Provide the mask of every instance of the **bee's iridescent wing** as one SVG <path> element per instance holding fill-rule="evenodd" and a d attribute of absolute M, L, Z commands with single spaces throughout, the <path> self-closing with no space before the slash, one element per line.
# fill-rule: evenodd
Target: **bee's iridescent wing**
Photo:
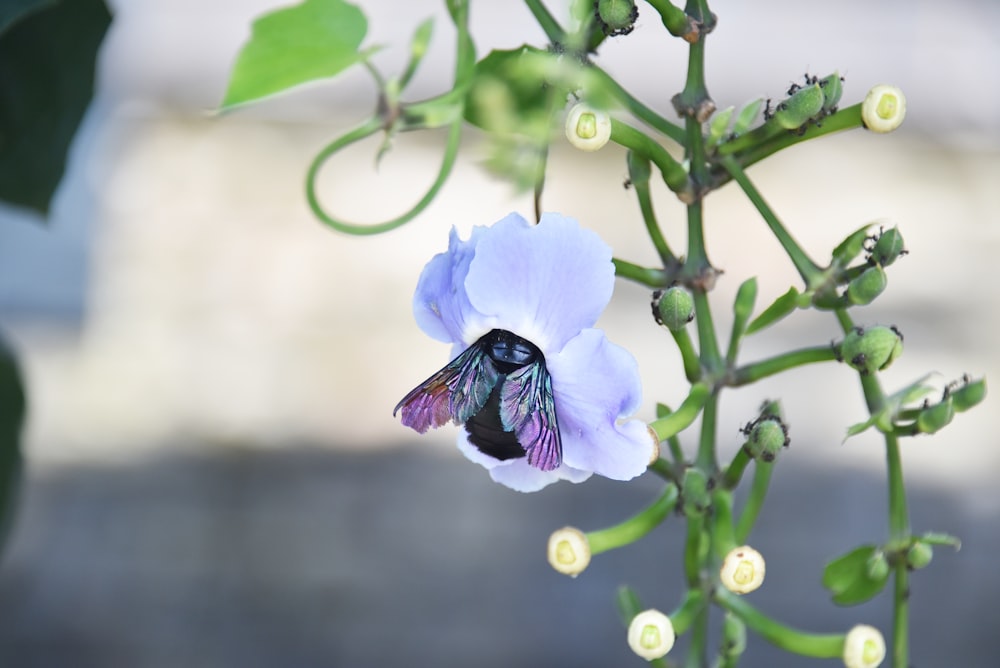
<path fill-rule="evenodd" d="M 558 467 L 562 460 L 562 448 L 550 376 L 543 362 L 526 365 L 507 375 L 501 389 L 499 412 L 504 429 L 515 433 L 518 441 L 525 451 L 529 465 L 544 471 L 551 471 Z"/>
<path fill-rule="evenodd" d="M 478 412 L 486 402 L 499 378 L 499 373 L 480 342 L 476 342 L 439 371 L 408 393 L 394 408 L 393 415 L 401 411 L 403 424 L 422 434 L 432 427 L 440 427 L 452 419 L 457 423 L 462 424 Z"/>

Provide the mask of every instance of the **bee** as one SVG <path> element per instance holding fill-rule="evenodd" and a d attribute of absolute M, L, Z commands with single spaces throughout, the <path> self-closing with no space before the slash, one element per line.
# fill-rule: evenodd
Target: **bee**
<path fill-rule="evenodd" d="M 401 413 L 402 423 L 423 434 L 431 427 L 437 428 L 451 421 L 464 426 L 470 442 L 483 453 L 499 460 L 527 457 L 528 464 L 543 471 L 555 470 L 562 463 L 562 447 L 551 380 L 541 350 L 529 341 L 505 330 L 495 328 L 483 336 L 444 367 L 408 393 L 394 408 L 393 415 Z"/>

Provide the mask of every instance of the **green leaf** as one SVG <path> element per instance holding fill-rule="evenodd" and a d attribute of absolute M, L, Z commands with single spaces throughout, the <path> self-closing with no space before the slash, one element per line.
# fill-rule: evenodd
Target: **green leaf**
<path fill-rule="evenodd" d="M 228 87 L 221 105 L 223 110 L 272 95 L 313 80 L 332 77 L 351 66 L 367 59 L 378 47 L 358 50 L 367 30 L 367 20 L 359 8 L 342 0 L 306 0 L 300 4 L 263 15 L 253 22 L 251 36 L 238 55 Z"/>
<path fill-rule="evenodd" d="M 64 172 L 68 150 L 92 97 L 96 55 L 112 18 L 103 0 L 75 0 L 71 2 L 45 3 L 29 7 L 27 2 L 16 2 L 0 11 L 0 60 L 0 199 L 46 214 Z"/>
<path fill-rule="evenodd" d="M 16 361 L 12 353 L 0 337 L 0 549 L 5 541 L 11 522 L 21 475 L 22 463 L 20 439 L 25 413 L 25 399 L 20 375 Z"/>
<path fill-rule="evenodd" d="M 872 571 L 869 567 L 869 560 L 877 556 L 880 548 L 873 545 L 866 545 L 857 548 L 833 560 L 825 567 L 822 580 L 823 586 L 831 592 L 834 603 L 846 606 L 859 604 L 872 598 L 883 589 L 888 579 L 889 571 L 885 571 L 880 577 L 872 577 Z"/>
<path fill-rule="evenodd" d="M 716 112 L 709 123 L 708 139 L 707 144 L 710 146 L 716 146 L 724 137 L 729 125 L 734 110 L 733 106 L 717 112 Z"/>
<path fill-rule="evenodd" d="M 740 136 L 748 130 L 751 123 L 756 120 L 760 113 L 764 103 L 763 98 L 758 98 L 744 106 L 739 112 L 733 126 L 732 135 L 735 137 Z"/>
<path fill-rule="evenodd" d="M 410 59 L 404 72 L 399 78 L 399 89 L 402 90 L 406 87 L 425 56 L 433 33 L 433 19 L 427 19 L 418 26 L 411 41 L 410 50 Z"/>
<path fill-rule="evenodd" d="M 795 288 L 791 287 L 788 292 L 778 298 L 769 306 L 756 318 L 752 321 L 746 329 L 746 335 L 750 335 L 767 327 L 782 319 L 794 311 L 798 306 L 799 291 Z"/>

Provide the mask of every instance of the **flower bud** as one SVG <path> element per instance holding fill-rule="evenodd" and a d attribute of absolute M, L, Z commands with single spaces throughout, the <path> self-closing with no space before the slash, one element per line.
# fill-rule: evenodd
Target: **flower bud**
<path fill-rule="evenodd" d="M 869 267 L 859 276 L 850 281 L 846 290 L 846 297 L 851 304 L 858 305 L 868 305 L 883 292 L 887 284 L 887 279 L 884 269 L 878 265 Z"/>
<path fill-rule="evenodd" d="M 930 434 L 935 433 L 949 424 L 952 420 L 955 413 L 952 395 L 947 395 L 939 403 L 928 406 L 922 409 L 919 413 L 916 421 L 917 427 L 920 432 Z"/>
<path fill-rule="evenodd" d="M 648 609 L 637 614 L 630 622 L 627 633 L 629 647 L 639 656 L 649 661 L 665 656 L 673 646 L 675 641 L 675 634 L 672 623 L 668 616 L 655 609 Z"/>
<path fill-rule="evenodd" d="M 591 551 L 585 534 L 576 528 L 567 526 L 552 533 L 549 539 L 547 552 L 549 564 L 558 572 L 574 577 L 583 572 L 590 563 Z"/>
<path fill-rule="evenodd" d="M 871 260 L 884 267 L 891 265 L 900 256 L 907 253 L 904 247 L 904 242 L 902 236 L 897 227 L 894 226 L 888 230 L 881 232 L 872 247 L 870 256 Z"/>
<path fill-rule="evenodd" d="M 567 138 L 572 145 L 579 149 L 590 152 L 596 151 L 603 147 L 609 140 L 611 135 L 611 122 L 610 115 L 605 112 L 597 110 L 584 103 L 578 103 L 571 108 L 567 115 L 565 125 L 565 131 Z"/>
<path fill-rule="evenodd" d="M 876 549 L 868 558 L 865 563 L 866 573 L 870 580 L 879 581 L 883 581 L 888 577 L 890 569 L 890 565 L 885 554 L 881 549 Z"/>
<path fill-rule="evenodd" d="M 817 84 L 812 84 L 799 89 L 794 94 L 779 105 L 773 117 L 774 121 L 781 127 L 788 130 L 796 130 L 823 111 L 824 101 L 824 94 L 822 88 Z"/>
<path fill-rule="evenodd" d="M 870 90 L 862 104 L 861 114 L 863 123 L 867 129 L 877 133 L 887 133 L 893 131 L 901 125 L 905 117 L 906 107 L 905 97 L 900 89 L 894 86 L 886 85 L 877 85 Z"/>
<path fill-rule="evenodd" d="M 857 327 L 846 335 L 840 349 L 841 358 L 864 375 L 880 370 L 886 369 L 902 352 L 902 336 L 895 327 L 875 326 L 867 329 Z"/>
<path fill-rule="evenodd" d="M 753 458 L 766 462 L 773 462 L 780 451 L 789 445 L 790 440 L 788 436 L 787 426 L 777 417 L 772 415 L 766 415 L 749 424 L 744 429 L 744 433 L 748 436 L 744 447 Z"/>
<path fill-rule="evenodd" d="M 913 570 L 921 569 L 929 565 L 933 557 L 933 548 L 929 543 L 922 541 L 916 541 L 909 549 L 906 554 L 906 562 L 908 567 Z"/>
<path fill-rule="evenodd" d="M 880 665 L 885 657 L 886 648 L 883 636 L 879 630 L 869 625 L 856 625 L 846 635 L 842 657 L 846 668 L 875 668 Z"/>
<path fill-rule="evenodd" d="M 753 591 L 760 587 L 764 580 L 765 574 L 765 561 L 759 552 L 748 546 L 742 546 L 733 549 L 726 556 L 720 571 L 720 579 L 723 586 L 730 591 L 737 594 L 745 594 Z"/>
<path fill-rule="evenodd" d="M 693 297 L 684 287 L 674 285 L 665 291 L 658 290 L 653 293 L 653 314 L 657 323 L 665 326 L 672 331 L 679 331 L 695 318 Z"/>
<path fill-rule="evenodd" d="M 823 111 L 830 114 L 834 113 L 841 98 L 843 90 L 843 80 L 838 71 L 822 79 L 818 83 L 824 93 Z"/>
<path fill-rule="evenodd" d="M 690 518 L 703 516 L 710 504 L 709 481 L 704 471 L 694 466 L 685 470 L 681 488 L 682 508 L 685 516 Z"/>
<path fill-rule="evenodd" d="M 966 376 L 963 380 L 963 384 L 951 393 L 955 410 L 961 412 L 969 409 L 980 403 L 985 398 L 986 390 L 985 378 L 974 380 Z"/>
<path fill-rule="evenodd" d="M 638 10 L 633 0 L 598 0 L 596 4 L 596 17 L 605 35 L 612 36 L 624 35 L 631 32 L 638 17 Z"/>

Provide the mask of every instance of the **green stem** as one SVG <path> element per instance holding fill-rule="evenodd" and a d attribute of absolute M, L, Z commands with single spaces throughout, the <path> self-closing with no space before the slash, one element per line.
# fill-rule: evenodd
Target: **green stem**
<path fill-rule="evenodd" d="M 649 181 L 651 171 L 649 159 L 629 149 L 626 159 L 629 171 L 629 177 L 636 194 L 642 216 L 649 236 L 666 270 L 676 270 L 679 263 L 665 239 L 656 218 L 652 203 Z"/>
<path fill-rule="evenodd" d="M 707 295 L 702 289 L 694 289 L 692 295 L 695 305 L 695 321 L 699 335 L 700 359 L 701 368 L 714 375 L 720 374 L 724 368 L 724 361 L 720 354 L 710 306 Z"/>
<path fill-rule="evenodd" d="M 793 263 L 807 287 L 812 287 L 820 282 L 823 277 L 823 270 L 811 260 L 790 234 L 736 161 L 730 157 L 722 158 L 722 165 L 739 185 L 757 209 Z"/>
<path fill-rule="evenodd" d="M 687 528 L 684 555 L 684 566 L 687 585 L 691 589 L 699 589 L 701 585 L 701 544 L 703 533 L 704 518 L 700 516 L 687 517 Z"/>
<path fill-rule="evenodd" d="M 691 387 L 688 395 L 677 410 L 652 422 L 649 426 L 656 434 L 660 441 L 667 440 L 680 432 L 693 422 L 710 396 L 709 388 L 705 384 L 697 383 Z"/>
<path fill-rule="evenodd" d="M 325 210 L 319 201 L 316 191 L 316 181 L 321 168 L 329 158 L 342 149 L 373 134 L 382 127 L 382 120 L 373 118 L 333 141 L 321 150 L 313 160 L 307 172 L 306 181 L 306 197 L 313 214 L 323 222 L 337 231 L 357 235 L 374 235 L 394 229 L 410 221 L 422 212 L 434 198 L 449 176 L 455 162 L 460 142 L 462 123 L 461 117 L 451 124 L 444 155 L 436 179 L 420 200 L 407 211 L 397 217 L 381 223 L 369 225 L 347 222 L 334 217 Z"/>
<path fill-rule="evenodd" d="M 678 499 L 678 487 L 673 484 L 668 484 L 662 495 L 647 508 L 619 524 L 608 528 L 586 533 L 588 544 L 593 555 L 633 543 L 646 535 L 655 528 L 660 525 L 675 507 Z"/>
<path fill-rule="evenodd" d="M 599 67 L 594 66 L 589 69 L 594 75 L 599 87 L 609 94 L 634 116 L 672 140 L 679 144 L 683 144 L 686 136 L 683 129 L 660 115 L 652 109 L 635 98 L 612 77 Z"/>
<path fill-rule="evenodd" d="M 669 330 L 675 341 L 681 354 L 686 378 L 690 382 L 696 382 L 699 378 L 701 374 L 701 367 L 699 357 L 695 350 L 689 334 L 686 327 L 678 330 Z"/>
<path fill-rule="evenodd" d="M 652 288 L 665 287 L 667 283 L 667 278 L 665 272 L 661 269 L 643 267 L 618 258 L 613 258 L 612 261 L 614 265 L 616 276 L 630 280 Z"/>
<path fill-rule="evenodd" d="M 718 391 L 712 391 L 705 402 L 702 413 L 701 433 L 699 439 L 699 445 L 695 463 L 700 468 L 709 476 L 713 476 L 718 469 L 718 465 L 716 457 L 716 436 L 718 413 Z"/>
<path fill-rule="evenodd" d="M 735 489 L 741 480 L 747 466 L 753 459 L 746 447 L 744 446 L 737 452 L 726 471 L 723 478 L 722 483 L 723 487 L 730 490 Z"/>
<path fill-rule="evenodd" d="M 710 608 L 706 605 L 697 610 L 692 626 L 689 648 L 685 663 L 686 668 L 704 668 L 707 664 L 708 630 L 709 632 L 709 614 Z"/>
<path fill-rule="evenodd" d="M 728 552 L 738 545 L 736 541 L 732 511 L 732 493 L 726 489 L 720 487 L 713 491 L 713 548 L 717 557 L 722 560 Z"/>
<path fill-rule="evenodd" d="M 660 171 L 663 179 L 668 188 L 679 195 L 690 188 L 687 172 L 682 165 L 667 152 L 662 146 L 640 131 L 612 117 L 611 122 L 611 140 L 636 152 L 652 161 Z"/>
<path fill-rule="evenodd" d="M 715 599 L 722 607 L 736 615 L 745 622 L 748 627 L 781 649 L 803 656 L 819 658 L 841 658 L 846 634 L 816 634 L 804 632 L 778 622 L 763 614 L 739 596 L 720 588 L 715 591 Z"/>
<path fill-rule="evenodd" d="M 909 607 L 909 572 L 904 558 L 894 568 L 895 585 L 894 592 L 892 662 L 893 668 L 908 668 L 908 629 Z"/>
<path fill-rule="evenodd" d="M 704 593 L 700 590 L 692 589 L 687 591 L 685 597 L 681 603 L 669 616 L 675 632 L 678 636 L 684 634 L 692 625 L 702 610 L 706 609 L 706 601 Z"/>
<path fill-rule="evenodd" d="M 861 127 L 861 103 L 843 109 L 825 119 L 818 125 L 809 125 L 802 134 L 792 131 L 785 130 L 775 123 L 767 123 L 730 141 L 719 145 L 717 152 L 721 157 L 739 154 L 739 160 L 743 167 L 747 167 L 785 148 L 839 131 Z"/>
<path fill-rule="evenodd" d="M 735 540 L 740 544 L 745 544 L 764 504 L 774 467 L 773 463 L 768 463 L 757 461 L 754 468 L 754 473 L 750 491 L 745 505 L 737 523 Z"/>
<path fill-rule="evenodd" d="M 832 345 L 823 345 L 786 352 L 764 360 L 757 361 L 735 369 L 731 373 L 726 384 L 733 387 L 743 386 L 796 367 L 814 363 L 832 361 L 836 359 L 836 351 Z"/>
<path fill-rule="evenodd" d="M 686 13 L 678 7 L 674 5 L 668 0 L 646 0 L 659 14 L 663 24 L 671 35 L 681 37 L 687 34 L 691 29 L 691 23 Z"/>
<path fill-rule="evenodd" d="M 559 44 L 564 42 L 566 35 L 565 31 L 556 20 L 540 0 L 525 0 L 525 3 L 534 17 L 536 21 L 546 34 L 549 41 L 554 44 Z"/>

